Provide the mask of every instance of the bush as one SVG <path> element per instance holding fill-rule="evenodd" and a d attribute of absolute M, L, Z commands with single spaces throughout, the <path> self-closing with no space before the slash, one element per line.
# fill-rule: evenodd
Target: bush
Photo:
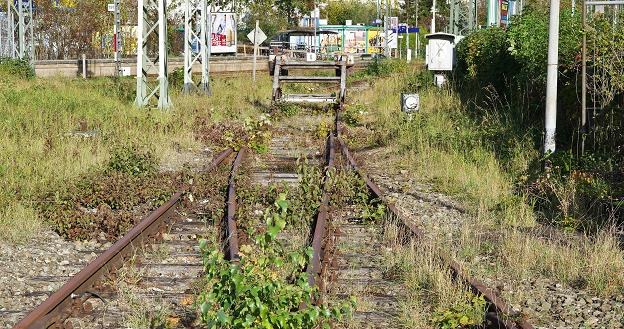
<path fill-rule="evenodd" d="M 548 36 L 549 16 L 546 11 L 534 10 L 529 9 L 522 15 L 516 17 L 508 30 L 509 52 L 518 63 L 522 79 L 528 82 L 535 80 L 545 84 L 548 47 Z M 577 63 L 580 47 L 581 15 L 572 15 L 571 9 L 563 9 L 560 14 L 559 45 L 559 63 L 560 69 L 565 70 L 571 69 Z"/>
<path fill-rule="evenodd" d="M 21 78 L 30 79 L 35 77 L 35 73 L 34 69 L 27 60 L 23 59 L 4 58 L 0 58 L 0 74 L 6 74 L 16 76 Z"/>
<path fill-rule="evenodd" d="M 407 67 L 407 63 L 401 60 L 394 59 L 390 59 L 375 57 L 371 63 L 369 63 L 365 71 L 367 75 L 376 76 L 388 76 L 393 73 L 405 70 Z"/>
<path fill-rule="evenodd" d="M 460 80 L 482 87 L 490 85 L 494 86 L 498 90 L 503 90 L 508 79 L 515 71 L 517 64 L 508 52 L 509 44 L 505 30 L 495 27 L 474 32 L 460 42 L 457 46 L 457 73 Z"/>
<path fill-rule="evenodd" d="M 151 151 L 141 151 L 134 147 L 123 147 L 116 150 L 106 166 L 106 173 L 115 172 L 127 174 L 133 176 L 146 176 L 155 173 L 157 169 L 157 161 L 154 155 Z"/>
<path fill-rule="evenodd" d="M 205 277 L 207 284 L 206 290 L 199 296 L 199 300 L 202 322 L 209 328 L 317 328 L 320 322 L 324 328 L 329 328 L 328 321 L 341 318 L 350 313 L 351 307 L 350 302 L 330 309 L 326 305 L 316 306 L 313 302 L 318 295 L 317 289 L 309 285 L 307 273 L 300 270 L 311 260 L 312 252 L 310 246 L 305 250 L 286 253 L 284 246 L 276 237 L 285 228 L 288 215 L 288 202 L 282 193 L 273 206 L 265 211 L 266 231 L 254 233 L 255 239 L 251 244 L 240 246 L 240 261 L 236 263 L 225 260 L 219 248 L 208 247 L 208 241 L 202 240 L 200 247 L 204 254 Z"/>

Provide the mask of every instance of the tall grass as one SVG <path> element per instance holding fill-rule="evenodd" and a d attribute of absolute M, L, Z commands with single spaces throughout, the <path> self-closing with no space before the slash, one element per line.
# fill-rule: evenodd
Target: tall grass
<path fill-rule="evenodd" d="M 421 110 L 410 117 L 400 112 L 399 93 L 417 91 L 408 83 L 419 71 L 413 69 L 374 81 L 373 87 L 360 95 L 357 106 L 365 106 L 370 114 L 362 119 L 364 126 L 371 128 L 374 142 L 393 150 L 386 166 L 403 168 L 420 179 L 431 182 L 435 188 L 458 199 L 470 214 L 460 228 L 449 228 L 436 233 L 445 241 L 449 254 L 455 254 L 470 269 L 509 280 L 522 280 L 532 276 L 541 276 L 567 284 L 573 284 L 581 278 L 587 288 L 601 295 L 611 295 L 624 287 L 622 272 L 624 255 L 611 231 L 603 231 L 592 237 L 570 236 L 564 243 L 544 240 L 539 230 L 526 229 L 537 225 L 535 209 L 520 187 L 526 174 L 539 155 L 525 131 L 508 125 L 509 108 L 493 106 L 478 113 L 461 103 L 458 96 L 448 89 L 420 88 Z M 504 264 L 493 269 L 477 259 L 491 258 L 498 264 Z M 512 276 L 508 268 L 513 268 L 516 272 Z"/>
<path fill-rule="evenodd" d="M 442 191 L 453 195 L 466 203 L 468 207 L 476 213 L 483 213 L 494 210 L 503 211 L 497 216 L 514 225 L 534 226 L 534 219 L 531 212 L 524 209 L 527 205 L 520 202 L 512 208 L 508 199 L 513 198 L 514 184 L 514 177 L 505 170 L 492 148 L 483 137 L 477 122 L 473 120 L 458 98 L 448 90 L 427 88 L 420 92 L 421 102 L 420 112 L 410 117 L 400 112 L 399 94 L 403 91 L 407 91 L 405 85 L 405 74 L 398 74 L 393 77 L 377 82 L 372 89 L 365 92 L 361 99 L 367 106 L 372 115 L 368 119 L 378 133 L 377 143 L 394 147 L 402 156 L 395 160 L 403 167 L 408 168 L 425 179 L 435 182 L 435 186 Z M 529 159 L 535 155 L 535 151 L 525 145 L 516 145 L 514 162 L 528 166 Z M 409 71 L 408 75 L 417 74 L 417 71 Z M 514 210 L 513 216 L 506 212 Z"/>
<path fill-rule="evenodd" d="M 213 80 L 213 97 L 185 96 L 173 91 L 174 110 L 166 112 L 155 110 L 137 108 L 133 105 L 135 84 L 132 79 L 122 79 L 116 82 L 111 79 L 99 79 L 89 80 L 58 78 L 48 80 L 38 79 L 25 80 L 1 74 L 0 79 L 0 182 L 3 188 L 0 192 L 0 241 L 21 242 L 33 236 L 45 220 L 37 216 L 36 204 L 43 193 L 62 190 L 72 181 L 81 175 L 102 165 L 110 156 L 114 149 L 127 146 L 153 150 L 156 154 L 172 156 L 180 149 L 196 149 L 200 147 L 196 137 L 196 126 L 201 124 L 238 119 L 258 114 L 258 102 L 268 103 L 270 84 L 268 77 L 261 77 L 256 88 L 251 84 L 248 76 L 220 77 Z"/>

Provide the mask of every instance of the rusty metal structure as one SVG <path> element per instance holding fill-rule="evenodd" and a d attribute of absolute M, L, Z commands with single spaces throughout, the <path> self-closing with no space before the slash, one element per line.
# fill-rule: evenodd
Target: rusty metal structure
<path fill-rule="evenodd" d="M 346 87 L 347 71 L 351 64 L 347 64 L 347 60 L 346 56 L 340 56 L 336 61 L 300 61 L 289 59 L 282 54 L 281 56 L 276 56 L 272 72 L 273 76 L 273 86 L 272 101 L 275 103 L 283 102 L 292 103 L 309 103 L 332 104 L 341 108 L 344 106 L 346 95 Z M 286 83 L 325 83 L 338 85 L 339 89 L 335 92 L 330 94 L 284 94 L 281 87 Z M 315 72 L 324 70 L 332 70 L 335 72 L 334 76 L 320 75 L 289 75 L 294 71 Z"/>
<path fill-rule="evenodd" d="M 108 274 L 113 272 L 123 264 L 137 249 L 155 239 L 167 227 L 172 224 L 175 219 L 175 213 L 186 190 L 176 192 L 171 199 L 146 217 L 119 240 L 70 279 L 58 290 L 16 324 L 13 329 L 63 327 L 65 321 L 73 312 L 81 310 L 83 304 L 90 298 L 98 294 L 93 291 L 95 285 Z M 213 170 L 222 163 L 233 152 L 230 148 L 216 155 L 207 170 Z"/>
<path fill-rule="evenodd" d="M 312 286 L 316 285 L 320 286 L 322 291 L 322 284 L 319 279 L 322 273 L 323 251 L 324 247 L 323 243 L 327 234 L 327 222 L 329 218 L 329 207 L 330 195 L 329 190 L 331 186 L 328 177 L 328 173 L 334 168 L 335 152 L 335 138 L 331 131 L 327 139 L 326 150 L 326 167 L 323 185 L 323 193 L 317 216 L 313 225 L 313 232 L 311 245 L 313 250 L 311 262 L 307 267 L 308 279 L 308 283 Z"/>
<path fill-rule="evenodd" d="M 231 261 L 239 261 L 239 243 L 236 219 L 236 210 L 237 206 L 236 191 L 236 176 L 240 167 L 246 152 L 245 148 L 242 148 L 238 153 L 233 164 L 229 180 L 227 202 L 227 211 L 225 225 L 225 235 L 224 239 L 227 243 L 226 257 Z"/>
<path fill-rule="evenodd" d="M 448 265 L 456 279 L 465 282 L 475 293 L 484 297 L 488 303 L 488 309 L 486 315 L 486 320 L 490 321 L 491 325 L 496 328 L 517 329 L 531 329 L 535 328 L 523 318 L 521 313 L 514 310 L 501 298 L 497 295 L 495 291 L 478 280 L 469 276 L 462 268 L 460 264 L 451 258 L 440 252 L 441 259 Z M 346 159 L 348 164 L 365 182 L 372 194 L 384 203 L 392 216 L 396 218 L 399 224 L 403 226 L 407 234 L 412 236 L 417 239 L 426 240 L 427 238 L 422 230 L 413 222 L 402 216 L 394 204 L 390 203 L 381 190 L 358 166 L 350 152 L 345 142 L 338 138 L 341 150 Z"/>

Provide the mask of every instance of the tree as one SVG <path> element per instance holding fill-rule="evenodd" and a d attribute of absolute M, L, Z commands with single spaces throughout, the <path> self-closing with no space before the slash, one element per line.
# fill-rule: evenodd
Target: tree
<path fill-rule="evenodd" d="M 328 19 L 329 24 L 341 25 L 345 24 L 346 20 L 351 20 L 355 23 L 369 24 L 376 18 L 377 12 L 375 2 L 363 2 L 355 0 L 339 1 L 341 0 L 333 0 L 335 1 L 330 1 L 325 9 L 325 15 Z"/>

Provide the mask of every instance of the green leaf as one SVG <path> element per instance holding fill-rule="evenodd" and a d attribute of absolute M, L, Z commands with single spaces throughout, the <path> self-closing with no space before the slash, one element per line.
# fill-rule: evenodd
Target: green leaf
<path fill-rule="evenodd" d="M 202 314 L 204 314 L 208 313 L 208 312 L 210 308 L 210 304 L 207 303 L 209 302 L 205 302 L 201 304 L 201 310 Z"/>

